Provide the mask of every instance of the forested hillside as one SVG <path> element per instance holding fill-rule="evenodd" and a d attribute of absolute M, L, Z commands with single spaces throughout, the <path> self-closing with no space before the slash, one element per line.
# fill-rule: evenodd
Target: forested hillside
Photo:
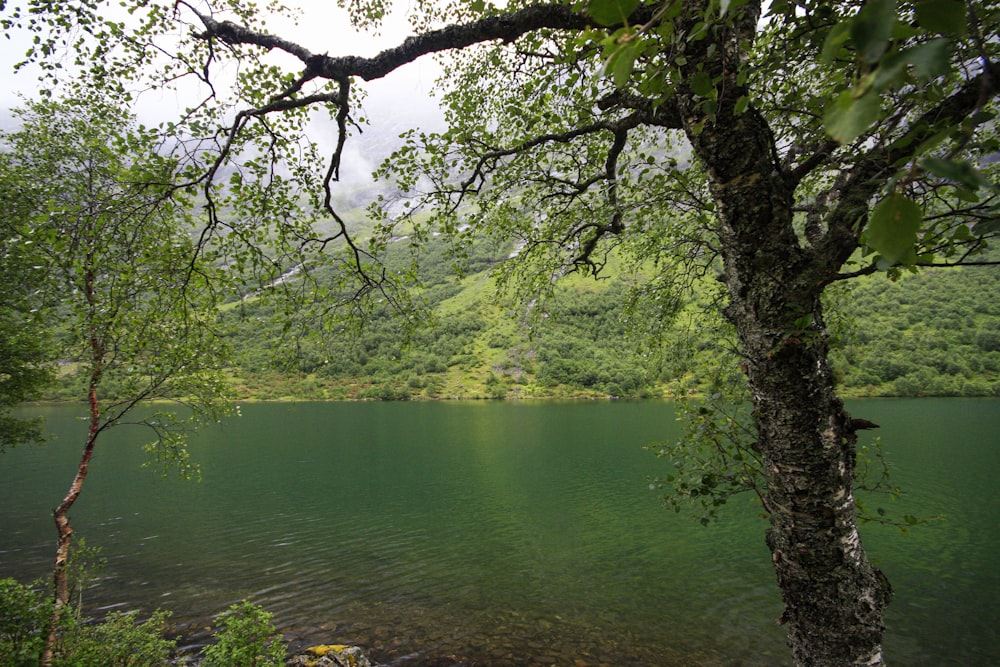
<path fill-rule="evenodd" d="M 849 318 L 849 329 L 843 346 L 835 356 L 839 378 L 847 394 L 889 396 L 945 396 L 1000 395 L 1000 274 L 995 267 L 964 267 L 949 269 L 932 269 L 905 276 L 893 283 L 881 276 L 865 278 L 854 285 L 839 307 Z"/>
<path fill-rule="evenodd" d="M 637 398 L 669 396 L 680 387 L 698 390 L 699 377 L 692 365 L 739 364 L 723 337 L 726 328 L 712 316 L 711 295 L 714 280 L 698 288 L 673 322 L 650 323 L 632 307 L 634 281 L 617 276 L 599 280 L 567 275 L 546 298 L 528 300 L 498 299 L 490 268 L 510 255 L 512 249 L 476 246 L 460 262 L 466 271 L 461 279 L 443 241 L 433 240 L 422 247 L 418 260 L 423 308 L 409 321 L 387 304 L 362 322 L 343 322 L 327 328 L 321 319 L 290 319 L 281 300 L 255 296 L 231 304 L 225 312 L 226 336 L 237 352 L 232 378 L 241 399 L 376 400 L 620 397 Z M 881 274 L 850 281 L 834 291 L 828 319 L 837 338 L 833 358 L 838 379 L 846 396 L 998 396 L 1000 390 L 1000 273 L 994 266 L 926 270 L 891 281 Z M 80 396 L 68 364 L 50 399 Z M 400 266 L 410 261 L 402 243 L 395 259 Z M 661 333 L 659 342 L 649 335 L 650 329 Z"/>
<path fill-rule="evenodd" d="M 387 307 L 361 327 L 342 326 L 333 332 L 283 331 L 266 301 L 249 300 L 230 311 L 231 338 L 242 364 L 234 376 L 241 396 L 263 399 L 442 399 L 612 396 L 643 397 L 670 395 L 671 382 L 688 367 L 674 346 L 649 346 L 645 325 L 629 307 L 631 289 L 621 277 L 597 281 L 574 276 L 561 281 L 551 297 L 525 303 L 498 303 L 488 267 L 509 253 L 509 249 L 481 249 L 468 258 L 469 275 L 456 279 L 440 245 L 431 244 L 421 263 L 428 317 L 410 329 Z M 993 266 L 926 270 L 891 281 L 882 274 L 850 281 L 834 296 L 830 318 L 841 339 L 835 353 L 836 371 L 846 396 L 1000 396 L 1000 273 Z M 680 348 L 718 356 L 718 363 L 738 364 L 714 338 L 721 325 L 692 324 L 682 316 L 685 325 L 666 325 L 666 339 L 686 343 Z M 694 307 L 702 319 L 708 307 Z M 708 302 L 704 290 L 696 300 Z"/>
<path fill-rule="evenodd" d="M 318 322 L 285 329 L 268 300 L 248 299 L 226 314 L 240 365 L 235 378 L 240 395 L 263 399 L 289 398 L 398 400 L 610 396 L 651 396 L 663 393 L 659 371 L 646 366 L 623 320 L 627 289 L 622 280 L 593 280 L 568 276 L 547 298 L 525 302 L 498 299 L 488 268 L 510 254 L 510 248 L 492 249 L 479 248 L 462 260 L 467 276 L 459 280 L 452 269 L 454 263 L 441 243 L 431 243 L 419 263 L 423 308 L 414 322 L 405 320 L 388 304 L 362 323 L 342 323 L 331 331 L 320 331 Z"/>

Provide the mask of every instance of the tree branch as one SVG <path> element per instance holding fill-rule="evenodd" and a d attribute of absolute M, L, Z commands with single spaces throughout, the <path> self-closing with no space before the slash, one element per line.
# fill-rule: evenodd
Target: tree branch
<path fill-rule="evenodd" d="M 816 247 L 819 259 L 827 275 L 833 275 L 857 248 L 860 236 L 866 224 L 870 201 L 884 186 L 884 181 L 898 165 L 914 157 L 921 144 L 936 134 L 942 126 L 955 125 L 956 121 L 969 116 L 986 102 L 1000 94 L 1000 66 L 991 63 L 983 72 L 967 81 L 952 94 L 907 126 L 911 128 L 890 144 L 876 146 L 857 160 L 857 165 L 844 181 L 840 192 L 839 203 L 829 216 L 826 235 Z"/>
<path fill-rule="evenodd" d="M 607 198 L 612 211 L 612 218 L 609 223 L 596 226 L 594 233 L 584 244 L 580 252 L 573 261 L 573 265 L 589 267 L 596 275 L 600 269 L 592 259 L 592 255 L 599 241 L 607 234 L 619 234 L 625 228 L 622 219 L 622 213 L 618 198 L 617 177 L 617 163 L 620 155 L 626 145 L 629 131 L 623 127 L 614 131 L 614 141 L 609 150 L 605 165 L 605 178 L 608 182 L 607 189 Z"/>
<path fill-rule="evenodd" d="M 470 23 L 449 26 L 408 38 L 401 44 L 369 58 L 353 56 L 334 57 L 314 54 L 298 44 L 270 34 L 258 32 L 229 21 L 219 21 L 188 6 L 206 28 L 199 36 L 204 39 L 216 39 L 231 45 L 249 45 L 284 51 L 304 63 L 312 76 L 340 81 L 355 76 L 367 81 L 382 78 L 401 66 L 429 54 L 450 50 L 459 50 L 478 43 L 496 40 L 511 42 L 527 33 L 542 29 L 583 30 L 593 23 L 591 19 L 566 4 L 538 4 L 511 13 L 485 17 Z M 630 21 L 641 21 L 654 13 L 648 8 L 640 8 L 630 17 Z"/>

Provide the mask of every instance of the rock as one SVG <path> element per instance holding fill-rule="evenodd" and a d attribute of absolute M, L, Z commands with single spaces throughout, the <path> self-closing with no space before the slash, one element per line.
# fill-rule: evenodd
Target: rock
<path fill-rule="evenodd" d="M 360 647 L 355 646 L 334 644 L 335 645 L 320 645 L 307 648 L 304 653 L 295 656 L 286 662 L 286 667 L 378 667 L 367 656 Z"/>

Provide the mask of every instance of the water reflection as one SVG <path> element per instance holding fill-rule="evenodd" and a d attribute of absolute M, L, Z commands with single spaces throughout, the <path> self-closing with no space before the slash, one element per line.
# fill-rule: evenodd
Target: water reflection
<path fill-rule="evenodd" d="M 201 484 L 160 477 L 141 469 L 142 456 L 124 432 L 103 443 L 73 519 L 91 544 L 102 545 L 111 562 L 99 587 L 88 596 L 92 604 L 171 608 L 192 643 L 202 641 L 211 615 L 244 597 L 272 610 L 288 637 L 298 643 L 355 642 L 373 648 L 377 658 L 402 664 L 788 665 L 782 630 L 774 622 L 781 608 L 756 510 L 738 503 L 711 529 L 661 509 L 645 480 L 661 465 L 640 446 L 676 434 L 671 408 L 660 403 L 528 404 L 365 404 L 247 405 L 242 418 L 200 435 L 191 446 L 204 471 Z M 995 558 L 997 505 L 987 488 L 1000 463 L 989 445 L 997 426 L 997 402 L 898 402 L 866 402 L 858 413 L 879 423 L 904 483 L 921 509 L 955 518 L 900 540 L 894 529 L 866 528 L 865 543 L 896 585 L 887 647 L 899 665 L 982 664 L 998 651 Z M 0 575 L 36 576 L 47 569 L 54 535 L 48 513 L 71 475 L 79 428 L 66 409 L 45 409 L 60 440 L 43 449 L 13 450 L 0 466 Z M 931 410 L 939 433 L 920 423 Z M 963 420 L 961 431 L 948 423 L 948 416 Z"/>

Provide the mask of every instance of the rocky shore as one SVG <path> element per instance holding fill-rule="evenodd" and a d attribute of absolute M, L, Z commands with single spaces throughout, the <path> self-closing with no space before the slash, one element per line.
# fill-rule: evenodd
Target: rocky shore
<path fill-rule="evenodd" d="M 309 647 L 303 652 L 293 657 L 286 662 L 286 667 L 378 667 L 368 657 L 360 647 L 347 645 L 331 644 L 333 645 L 320 645 Z"/>

